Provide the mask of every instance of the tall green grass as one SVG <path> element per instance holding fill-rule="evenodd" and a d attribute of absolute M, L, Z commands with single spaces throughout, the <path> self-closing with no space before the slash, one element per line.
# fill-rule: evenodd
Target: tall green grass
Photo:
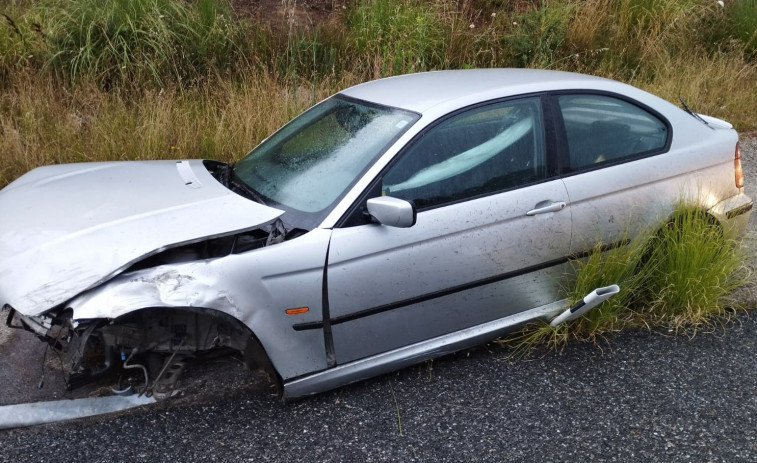
<path fill-rule="evenodd" d="M 546 2 L 539 7 L 513 14 L 505 19 L 512 23 L 504 29 L 505 33 L 500 43 L 503 48 L 509 51 L 509 62 L 518 67 L 554 67 L 564 53 L 566 40 L 568 35 L 568 25 L 576 8 L 576 4 L 565 2 Z"/>
<path fill-rule="evenodd" d="M 444 63 L 447 41 L 449 36 L 440 3 L 417 0 L 368 0 L 361 2 L 356 2 L 349 8 L 345 18 L 345 23 L 349 45 L 357 56 L 362 56 L 367 58 L 361 65 L 372 74 L 382 76 L 432 69 Z"/>
<path fill-rule="evenodd" d="M 321 23 L 297 23 L 297 0 L 282 1 L 286 17 L 283 22 L 274 18 L 267 24 L 236 16 L 228 0 L 41 0 L 37 2 L 12 0 L 0 7 L 0 21 L 0 86 L 9 76 L 22 71 L 53 72 L 74 82 L 81 79 L 98 81 L 103 88 L 184 86 L 204 82 L 210 74 L 233 80 L 263 71 L 290 81 L 334 78 L 346 73 L 362 80 L 401 73 L 440 69 L 475 67 L 537 67 L 584 72 L 620 79 L 651 90 L 671 79 L 679 84 L 679 92 L 692 104 L 712 104 L 707 92 L 689 88 L 689 76 L 701 74 L 715 80 L 728 79 L 755 84 L 757 0 L 726 1 L 724 9 L 711 0 L 596 0 L 581 2 L 567 0 L 519 1 L 472 0 L 464 2 L 405 0 L 372 0 L 348 2 L 346 9 Z M 743 115 L 757 97 L 736 85 L 741 92 L 732 99 L 744 101 L 744 106 L 719 116 Z M 731 70 L 708 66 L 712 60 L 732 62 Z"/>
<path fill-rule="evenodd" d="M 730 35 L 743 45 L 749 59 L 753 59 L 757 58 L 757 0 L 742 0 L 733 2 L 728 11 L 728 22 L 732 27 L 732 34 L 723 34 L 727 40 Z"/>
<path fill-rule="evenodd" d="M 693 206 L 679 205 L 669 223 L 652 238 L 647 252 L 648 261 L 641 270 L 644 280 L 643 290 L 637 303 L 650 321 L 670 324 L 676 328 L 706 324 L 713 316 L 724 315 L 727 308 L 735 303 L 730 297 L 732 291 L 745 283 L 750 275 L 745 266 L 746 257 L 743 249 L 726 236 L 714 220 Z"/>
<path fill-rule="evenodd" d="M 171 0 L 47 0 L 45 7 L 45 34 L 50 51 L 49 63 L 53 69 L 73 81 L 83 78 L 93 79 L 109 88 L 134 84 L 155 83 L 161 86 L 175 82 L 190 82 L 206 78 L 209 73 L 222 73 L 234 68 L 244 56 L 240 45 L 244 43 L 242 26 L 232 18 L 229 3 L 217 0 L 198 0 L 191 2 Z"/>
<path fill-rule="evenodd" d="M 41 20 L 40 15 L 41 11 L 32 8 L 30 1 L 22 1 L 12 0 L 0 7 L 0 84 L 10 78 L 15 74 L 26 69 L 39 69 L 44 65 L 47 55 L 41 51 L 44 49 L 44 37 L 42 33 L 40 24 Z"/>

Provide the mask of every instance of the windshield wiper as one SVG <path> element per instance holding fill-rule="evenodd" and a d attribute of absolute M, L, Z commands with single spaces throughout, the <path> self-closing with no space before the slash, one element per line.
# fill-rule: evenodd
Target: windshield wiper
<path fill-rule="evenodd" d="M 698 120 L 708 126 L 709 126 L 709 123 L 705 120 L 698 114 L 691 110 L 683 98 L 684 97 L 679 96 L 679 99 L 681 103 L 684 110 Z"/>
<path fill-rule="evenodd" d="M 266 205 L 266 203 L 262 196 L 249 186 L 234 172 L 233 168 L 233 164 L 229 164 L 232 166 L 229 170 L 230 174 L 229 182 L 231 187 L 241 194 L 261 204 Z"/>
<path fill-rule="evenodd" d="M 218 161 L 213 161 L 214 167 L 211 171 L 211 174 L 225 187 L 252 200 L 261 204 L 266 205 L 263 197 L 250 187 L 235 173 L 234 169 L 235 163 L 225 163 Z"/>
<path fill-rule="evenodd" d="M 211 172 L 216 179 L 223 185 L 228 188 L 230 188 L 230 178 L 233 171 L 234 163 L 226 163 L 218 162 L 218 167 Z"/>

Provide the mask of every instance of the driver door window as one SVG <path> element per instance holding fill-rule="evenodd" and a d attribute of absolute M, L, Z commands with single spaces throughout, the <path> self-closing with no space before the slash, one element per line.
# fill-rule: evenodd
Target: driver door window
<path fill-rule="evenodd" d="M 457 202 L 538 182 L 546 178 L 547 174 L 540 100 L 535 97 L 526 99 L 497 103 L 465 111 L 445 120 L 422 135 L 383 178 L 382 194 L 413 201 L 418 209 L 428 209 L 445 204 Z"/>

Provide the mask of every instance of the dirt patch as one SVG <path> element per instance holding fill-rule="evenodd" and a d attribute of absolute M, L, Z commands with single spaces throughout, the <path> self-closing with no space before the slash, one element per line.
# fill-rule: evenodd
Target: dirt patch
<path fill-rule="evenodd" d="M 249 18 L 278 30 L 286 29 L 290 27 L 309 29 L 328 22 L 338 21 L 341 16 L 356 0 L 232 0 L 233 11 L 240 17 Z M 456 0 L 456 10 L 464 15 L 470 21 L 479 24 L 486 24 L 491 21 L 492 14 L 504 13 L 523 12 L 536 9 L 541 2 L 537 0 Z"/>
<path fill-rule="evenodd" d="M 0 326 L 0 390 L 4 391 L 0 397 L 0 405 L 60 399 L 66 395 L 64 379 L 60 373 L 60 361 L 50 348 L 46 353 L 46 344 L 42 342 L 32 334 L 19 329 L 14 329 L 7 327 L 5 322 L 8 314 L 8 309 L 0 310 L 0 318 L 2 322 Z M 41 380 L 43 384 L 43 389 L 38 387 Z"/>
<path fill-rule="evenodd" d="M 291 27 L 308 29 L 330 21 L 337 20 L 348 5 L 348 1 L 309 0 L 233 0 L 232 4 L 235 14 L 244 18 L 249 18 L 278 30 L 287 29 Z"/>

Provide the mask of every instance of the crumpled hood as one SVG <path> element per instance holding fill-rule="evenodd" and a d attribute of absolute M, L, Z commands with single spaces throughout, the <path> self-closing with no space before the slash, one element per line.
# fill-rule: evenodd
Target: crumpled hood
<path fill-rule="evenodd" d="M 283 211 L 258 204 L 232 192 L 216 181 L 200 161 L 109 162 L 61 165 L 38 168 L 26 174 L 0 191 L 0 307 L 7 304 L 25 315 L 34 315 L 64 302 L 74 296 L 111 278 L 133 263 L 166 248 L 255 228 L 274 221 Z"/>

